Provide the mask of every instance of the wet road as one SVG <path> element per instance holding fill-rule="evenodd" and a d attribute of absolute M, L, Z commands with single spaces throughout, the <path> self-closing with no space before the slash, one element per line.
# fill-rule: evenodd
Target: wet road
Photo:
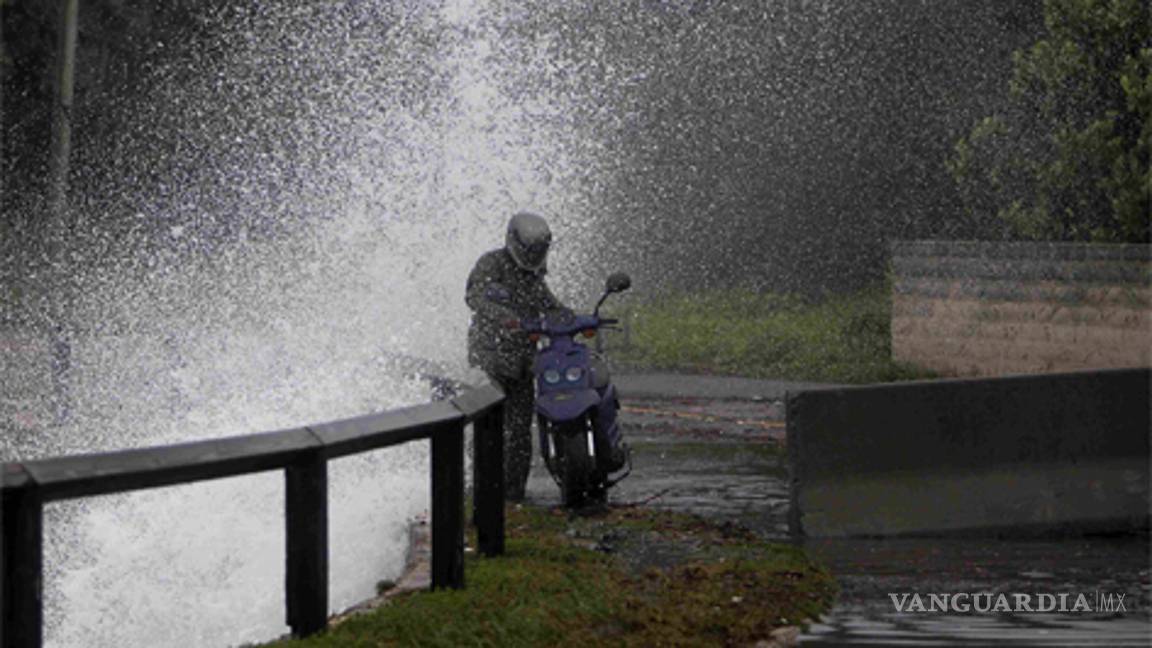
<path fill-rule="evenodd" d="M 1003 539 L 955 539 L 809 540 L 804 544 L 811 554 L 832 569 L 842 589 L 834 608 L 799 638 L 804 645 L 1005 645 L 1028 646 L 1152 646 L 1152 594 L 1149 540 L 1144 537 L 1047 540 Z M 788 383 L 665 377 L 645 380 L 644 376 L 621 379 L 626 436 L 634 448 L 634 473 L 611 492 L 612 502 L 646 502 L 647 506 L 700 514 L 710 518 L 737 522 L 779 541 L 787 538 L 788 487 L 782 399 Z M 1082 593 L 1094 608 L 1104 608 L 1100 594 L 1110 595 L 1113 611 L 961 613 L 897 611 L 891 596 L 919 594 L 927 607 L 931 595 L 960 593 L 999 596 L 1027 595 L 1035 607 L 1040 595 L 1065 596 L 1069 610 Z M 558 490 L 537 457 L 528 488 L 529 500 L 543 506 L 558 503 Z M 701 380 L 706 399 L 690 398 L 691 380 Z"/>
<path fill-rule="evenodd" d="M 1149 560 L 1147 539 L 1123 539 L 1014 540 L 914 539 L 807 541 L 806 548 L 833 571 L 842 589 L 836 605 L 821 623 L 812 626 L 801 642 L 816 645 L 965 645 L 1078 646 L 1152 646 L 1152 621 L 1149 617 Z M 927 608 L 930 594 L 980 593 L 992 602 L 1002 593 L 1011 606 L 1015 594 L 1028 595 L 1030 604 L 1036 609 L 1040 593 L 1055 597 L 1066 593 L 1066 608 L 1073 609 L 1078 596 L 1084 594 L 1091 607 L 1096 609 L 1098 594 L 1123 595 L 1123 610 L 1110 613 L 1095 609 L 1085 612 L 948 613 L 927 611 L 898 613 L 890 595 L 920 594 Z"/>

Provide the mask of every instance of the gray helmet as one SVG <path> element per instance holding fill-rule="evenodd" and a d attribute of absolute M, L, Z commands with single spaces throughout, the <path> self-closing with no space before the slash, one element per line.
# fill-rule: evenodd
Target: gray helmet
<path fill-rule="evenodd" d="M 506 237 L 506 248 L 517 265 L 522 269 L 538 273 L 544 270 L 546 258 L 551 241 L 551 232 L 545 220 L 537 214 L 526 212 L 515 213 L 509 222 Z"/>

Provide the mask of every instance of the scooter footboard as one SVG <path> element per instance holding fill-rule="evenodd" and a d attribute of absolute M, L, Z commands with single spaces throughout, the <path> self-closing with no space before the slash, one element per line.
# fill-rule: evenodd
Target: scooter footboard
<path fill-rule="evenodd" d="M 605 439 L 615 446 L 620 442 L 622 433 L 618 424 L 618 418 L 619 404 L 617 391 L 615 385 L 609 384 L 601 393 L 599 406 L 597 412 L 598 426 L 603 432 Z"/>
<path fill-rule="evenodd" d="M 602 428 L 604 438 L 608 443 L 610 447 L 618 447 L 622 439 L 622 432 L 620 426 L 614 421 L 608 428 Z"/>
<path fill-rule="evenodd" d="M 606 472 L 614 472 L 623 467 L 628 458 L 628 450 L 623 441 L 623 432 L 618 420 L 619 403 L 616 389 L 614 385 L 609 384 L 601 392 L 601 401 L 597 411 L 597 432 L 599 439 L 598 443 L 603 445 L 602 456 L 605 462 L 603 466 Z"/>

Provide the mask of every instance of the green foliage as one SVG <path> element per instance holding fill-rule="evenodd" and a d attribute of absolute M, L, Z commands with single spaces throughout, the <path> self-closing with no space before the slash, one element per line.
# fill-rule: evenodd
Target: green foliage
<path fill-rule="evenodd" d="M 630 329 L 628 346 L 612 352 L 625 363 L 650 368 L 694 371 L 776 379 L 853 383 L 881 382 L 926 377 L 924 373 L 892 361 L 890 347 L 890 308 L 887 288 L 878 288 L 858 293 L 830 297 L 816 302 L 782 294 L 736 291 L 681 295 L 651 303 L 632 305 L 627 314 Z"/>
<path fill-rule="evenodd" d="M 1010 85 L 1011 110 L 979 121 L 967 136 L 958 141 L 946 165 L 959 186 L 968 218 L 984 222 L 1006 237 L 1028 239 L 1149 242 L 1152 177 L 1149 170 L 1149 143 L 1152 139 L 1152 25 L 1146 0 L 1044 0 L 1045 37 L 1013 55 L 1014 75 Z"/>

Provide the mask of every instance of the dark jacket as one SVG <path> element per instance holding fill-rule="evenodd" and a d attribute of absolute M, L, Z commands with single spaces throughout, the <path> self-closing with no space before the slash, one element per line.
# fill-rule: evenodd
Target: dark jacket
<path fill-rule="evenodd" d="M 466 301 L 473 313 L 468 339 L 469 362 L 492 375 L 513 379 L 523 378 L 529 375 L 535 346 L 523 332 L 506 328 L 504 324 L 507 320 L 534 318 L 564 307 L 552 293 L 545 282 L 543 274 L 521 269 L 503 247 L 486 253 L 477 261 L 467 280 Z M 505 304 L 490 300 L 487 292 L 492 284 L 497 284 L 506 289 L 509 299 Z"/>

